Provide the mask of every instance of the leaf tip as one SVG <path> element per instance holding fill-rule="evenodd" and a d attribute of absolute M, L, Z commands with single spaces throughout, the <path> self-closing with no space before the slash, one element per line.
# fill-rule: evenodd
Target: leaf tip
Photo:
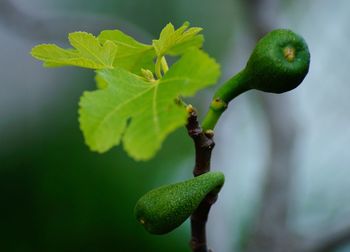
<path fill-rule="evenodd" d="M 190 22 L 189 21 L 185 21 L 182 26 L 188 28 L 190 26 Z"/>
<path fill-rule="evenodd" d="M 39 44 L 34 46 L 33 46 L 30 51 L 29 54 L 33 57 L 38 59 L 37 56 L 38 58 L 38 54 L 41 50 L 42 52 L 42 49 L 46 47 L 53 46 L 53 44 Z"/>

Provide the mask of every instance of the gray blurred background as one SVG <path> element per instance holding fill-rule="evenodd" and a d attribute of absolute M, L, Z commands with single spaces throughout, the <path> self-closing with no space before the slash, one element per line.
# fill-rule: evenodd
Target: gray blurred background
<path fill-rule="evenodd" d="M 97 34 L 104 29 L 120 29 L 149 44 L 167 22 L 171 22 L 177 26 L 188 20 L 192 25 L 203 27 L 206 40 L 204 49 L 222 65 L 222 82 L 244 67 L 246 61 L 258 38 L 273 28 L 289 28 L 302 35 L 308 43 L 312 58 L 310 70 L 302 85 L 287 94 L 275 95 L 251 91 L 234 100 L 216 128 L 212 167 L 225 173 L 226 183 L 210 215 L 208 226 L 209 245 L 216 252 L 288 252 L 296 251 L 309 252 L 350 251 L 350 206 L 350 115 L 350 88 L 349 81 L 350 59 L 350 0 L 300 0 L 192 0 L 163 1 L 157 0 L 0 0 L 0 251 L 8 252 L 37 251 L 57 252 L 80 251 L 189 251 L 189 222 L 166 236 L 153 236 L 146 233 L 136 222 L 133 215 L 133 207 L 138 198 L 149 189 L 163 184 L 176 182 L 191 177 L 193 162 L 193 146 L 184 129 L 178 130 L 169 137 L 156 157 L 148 162 L 134 162 L 118 147 L 102 155 L 90 152 L 84 143 L 77 119 L 78 100 L 83 91 L 94 89 L 93 71 L 73 68 L 45 69 L 29 55 L 30 48 L 39 43 L 55 43 L 66 47 L 68 32 L 82 30 Z M 215 87 L 199 93 L 191 102 L 203 116 Z"/>

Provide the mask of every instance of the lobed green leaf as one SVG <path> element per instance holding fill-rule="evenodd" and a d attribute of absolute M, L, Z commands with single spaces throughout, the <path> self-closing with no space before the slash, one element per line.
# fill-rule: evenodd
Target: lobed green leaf
<path fill-rule="evenodd" d="M 189 28 L 189 23 L 185 22 L 181 27 L 175 30 L 173 25 L 170 23 L 166 25 L 161 32 L 158 40 L 153 40 L 153 45 L 155 49 L 157 56 L 161 57 L 167 54 L 170 55 L 178 55 L 183 54 L 187 50 L 191 48 L 200 48 L 202 45 L 204 40 L 203 36 L 198 34 L 203 28 L 195 27 Z"/>
<path fill-rule="evenodd" d="M 114 65 L 121 67 L 132 72 L 141 75 L 141 68 L 148 69 L 154 69 L 154 64 L 153 60 L 155 57 L 155 51 L 153 46 L 144 44 L 137 41 L 133 38 L 118 30 L 106 30 L 102 31 L 98 37 L 98 40 L 103 44 L 109 41 L 114 42 L 118 47 L 118 51 L 117 55 L 115 59 Z"/>
<path fill-rule="evenodd" d="M 113 68 L 113 65 L 117 51 L 117 47 L 112 41 L 105 41 L 102 45 L 92 34 L 84 32 L 75 32 L 68 35 L 70 43 L 75 49 L 64 49 L 53 44 L 42 44 L 34 47 L 31 52 L 32 56 L 44 62 L 44 66 L 48 67 L 69 66 L 67 65 L 96 69 L 100 69 Z"/>
<path fill-rule="evenodd" d="M 93 151 L 104 152 L 122 142 L 126 151 L 137 160 L 145 160 L 151 158 L 160 147 L 166 136 L 175 129 L 185 124 L 187 115 L 185 108 L 174 102 L 180 96 L 191 96 L 201 89 L 215 83 L 219 75 L 219 67 L 217 63 L 203 52 L 199 50 L 203 42 L 203 36 L 199 34 L 201 28 L 193 27 L 189 29 L 189 23 L 185 22 L 177 31 L 170 22 L 162 31 L 158 40 L 153 40 L 152 45 L 142 44 L 119 30 L 104 30 L 96 37 L 90 33 L 82 32 L 69 33 L 68 39 L 73 48 L 65 49 L 53 44 L 44 44 L 34 47 L 31 52 L 32 56 L 44 62 L 44 66 L 50 67 L 69 66 L 76 66 L 98 70 L 95 79 L 98 90 L 84 93 L 80 101 L 79 120 L 86 142 Z M 180 59 L 168 70 L 168 66 L 164 57 L 166 55 L 181 55 Z M 154 78 L 155 73 L 158 79 Z"/>
<path fill-rule="evenodd" d="M 196 48 L 185 53 L 169 70 L 162 79 L 153 82 L 149 82 L 142 78 L 119 67 L 112 69 L 98 71 L 98 75 L 108 84 L 105 89 L 89 92 L 85 92 L 80 101 L 80 123 L 86 142 L 93 151 L 104 152 L 122 142 L 127 153 L 137 160 L 147 160 L 154 156 L 168 134 L 186 123 L 187 115 L 186 109 L 173 101 L 179 96 L 189 96 L 194 95 L 196 91 L 215 83 L 220 73 L 218 64 L 205 53 Z"/>

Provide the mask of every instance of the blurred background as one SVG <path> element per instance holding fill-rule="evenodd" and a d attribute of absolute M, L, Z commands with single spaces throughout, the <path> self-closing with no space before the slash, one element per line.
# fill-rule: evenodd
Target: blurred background
<path fill-rule="evenodd" d="M 177 130 L 165 142 L 161 151 L 150 162 L 136 162 L 128 157 L 120 146 L 102 155 L 90 152 L 84 143 L 77 119 L 78 100 L 83 91 L 94 89 L 93 71 L 73 68 L 45 69 L 29 55 L 30 48 L 39 43 L 55 43 L 67 47 L 67 33 L 80 30 L 97 34 L 104 29 L 120 29 L 147 44 L 157 36 L 161 28 L 170 21 L 178 27 L 187 19 L 192 25 L 203 27 L 206 40 L 204 49 L 222 65 L 222 82 L 243 67 L 258 38 L 273 28 L 289 28 L 302 35 L 308 43 L 312 55 L 310 71 L 301 86 L 287 94 L 275 95 L 251 91 L 233 101 L 217 127 L 212 164 L 213 170 L 222 170 L 226 176 L 226 183 L 210 214 L 208 225 L 208 244 L 217 252 L 285 252 L 302 251 L 309 252 L 350 251 L 350 116 L 350 94 L 349 77 L 350 55 L 350 0 L 300 0 L 180 0 L 175 1 L 155 0 L 0 0 L 0 252 L 133 251 L 189 251 L 189 222 L 166 236 L 148 235 L 133 217 L 133 207 L 138 198 L 150 189 L 161 185 L 191 178 L 194 154 L 192 143 L 184 129 Z M 199 93 L 191 102 L 204 114 L 215 87 Z"/>

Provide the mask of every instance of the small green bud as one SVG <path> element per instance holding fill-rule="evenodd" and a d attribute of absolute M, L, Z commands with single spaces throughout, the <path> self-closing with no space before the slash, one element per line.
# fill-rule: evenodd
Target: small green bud
<path fill-rule="evenodd" d="M 155 82 L 155 79 L 153 74 L 149 69 L 145 69 L 141 68 L 141 72 L 143 76 L 147 81 L 151 82 Z"/>
<path fill-rule="evenodd" d="M 224 175 L 220 172 L 209 172 L 186 181 L 157 188 L 150 191 L 140 198 L 136 204 L 134 212 L 139 223 L 143 225 L 147 231 L 153 234 L 164 234 L 169 232 L 181 225 L 197 208 L 200 203 L 209 192 L 219 192 L 224 182 Z"/>

